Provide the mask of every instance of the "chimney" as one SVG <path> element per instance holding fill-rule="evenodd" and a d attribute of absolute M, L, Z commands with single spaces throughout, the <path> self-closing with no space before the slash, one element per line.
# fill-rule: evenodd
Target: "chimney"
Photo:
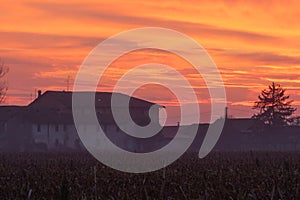
<path fill-rule="evenodd" d="M 225 119 L 228 119 L 228 107 L 225 107 Z"/>
<path fill-rule="evenodd" d="M 42 95 L 42 91 L 40 90 L 38 90 L 38 97 L 39 99 Z"/>

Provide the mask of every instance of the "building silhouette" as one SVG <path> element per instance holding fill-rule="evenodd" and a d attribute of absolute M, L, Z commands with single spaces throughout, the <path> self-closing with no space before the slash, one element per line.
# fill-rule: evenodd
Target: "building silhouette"
<path fill-rule="evenodd" d="M 74 124 L 72 109 L 72 92 L 47 91 L 43 94 L 40 90 L 36 99 L 27 106 L 0 106 L 0 151 L 81 151 L 85 149 L 80 139 Z M 118 99 L 127 99 L 129 102 L 129 108 L 130 116 L 135 123 L 140 126 L 147 126 L 151 120 L 161 130 L 154 136 L 147 138 L 139 138 L 126 134 L 117 124 L 113 116 L 111 106 L 111 98 L 113 93 L 105 92 L 97 92 L 95 95 L 95 109 L 97 118 L 99 123 L 96 125 L 89 122 L 88 117 L 93 110 L 88 110 L 84 101 L 76 110 L 85 119 L 78 128 L 88 133 L 93 132 L 98 133 L 100 129 L 104 131 L 109 140 L 121 148 L 128 151 L 135 152 L 148 152 L 157 150 L 166 145 L 174 138 L 177 133 L 178 128 L 182 127 L 183 133 L 178 139 L 183 142 L 191 137 L 191 130 L 197 126 L 198 131 L 193 143 L 188 151 L 198 152 L 205 136 L 208 128 L 211 124 L 205 124 L 181 125 L 160 127 L 159 120 L 159 111 L 163 106 L 151 102 L 121 94 L 115 94 Z M 249 118 L 231 118 L 227 116 L 227 108 L 223 119 L 225 122 L 221 135 L 214 149 L 216 151 L 300 151 L 300 126 L 267 127 L 260 120 Z M 128 119 L 124 117 L 121 122 L 126 128 Z M 84 96 L 90 92 L 80 92 L 79 95 Z M 129 109 L 121 106 L 117 109 Z M 92 137 L 90 142 L 95 143 Z M 214 122 L 211 126 L 215 126 Z"/>
<path fill-rule="evenodd" d="M 43 95 L 41 91 L 38 91 L 38 97 L 31 103 L 27 106 L 20 107 L 14 106 L 10 106 L 0 107 L 0 148 L 4 150 L 9 150 L 26 151 L 31 150 L 40 151 L 52 150 L 56 151 L 61 150 L 79 150 L 83 148 L 82 144 L 75 128 L 72 112 L 72 92 L 46 91 Z M 145 145 L 139 145 L 134 137 L 127 137 L 123 131 L 119 128 L 114 120 L 111 108 L 111 101 L 112 93 L 106 92 L 95 92 L 95 110 L 100 126 L 110 140 L 114 142 L 119 146 L 127 150 L 136 151 L 141 151 Z M 129 99 L 129 104 L 130 116 L 135 123 L 141 126 L 146 126 L 152 119 L 159 127 L 159 109 L 164 106 L 122 94 L 115 94 L 117 99 Z M 100 127 L 90 123 L 86 120 L 79 128 L 84 130 L 98 132 Z M 89 115 L 92 111 L 87 108 L 84 101 L 82 105 L 76 108 L 80 115 Z M 78 94 L 84 96 L 89 92 L 79 92 Z M 151 120 L 149 115 L 150 107 L 152 115 Z M 128 119 L 123 120 L 125 127 Z M 129 109 L 121 107 L 117 109 Z"/>

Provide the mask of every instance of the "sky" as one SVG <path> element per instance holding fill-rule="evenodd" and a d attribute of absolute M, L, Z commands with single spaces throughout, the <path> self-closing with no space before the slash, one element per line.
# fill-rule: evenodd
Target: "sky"
<path fill-rule="evenodd" d="M 108 37 L 133 28 L 152 27 L 161 27 L 173 29 L 187 35 L 195 40 L 205 48 L 219 69 L 226 88 L 229 115 L 236 117 L 250 117 L 255 111 L 251 109 L 260 92 L 273 81 L 282 85 L 293 100 L 293 105 L 299 109 L 295 114 L 300 114 L 300 26 L 299 22 L 300 14 L 300 1 L 287 1 L 283 4 L 281 0 L 263 1 L 249 1 L 221 0 L 211 1 L 207 0 L 199 1 L 147 1 L 120 1 L 78 0 L 68 1 L 48 0 L 42 1 L 32 0 L 6 1 L 2 0 L 0 10 L 0 57 L 9 68 L 9 72 L 2 81 L 6 81 L 8 87 L 7 96 L 3 105 L 26 105 L 35 98 L 35 90 L 71 90 L 75 78 L 81 64 L 93 48 Z M 126 69 L 148 62 L 154 62 L 171 65 L 191 81 L 197 92 L 198 101 L 203 108 L 203 116 L 208 111 L 209 97 L 203 81 L 185 60 L 166 52 L 150 50 L 143 50 L 125 55 L 116 60 L 112 65 L 106 76 L 106 84 L 99 90 L 108 91 L 113 88 L 113 80 L 117 80 Z M 151 85 L 137 89 L 135 95 L 170 107 L 178 105 L 175 95 L 163 86 Z M 159 76 L 172 79 L 172 73 L 154 72 Z M 146 73 L 155 73 L 150 70 Z M 177 120 L 171 120 L 173 124 Z"/>

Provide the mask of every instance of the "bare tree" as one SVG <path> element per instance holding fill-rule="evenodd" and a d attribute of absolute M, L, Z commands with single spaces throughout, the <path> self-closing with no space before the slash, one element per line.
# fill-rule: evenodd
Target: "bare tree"
<path fill-rule="evenodd" d="M 9 68 L 5 65 L 4 61 L 0 59 L 0 103 L 2 103 L 3 102 L 6 95 L 6 93 L 8 89 L 6 81 L 2 80 L 4 76 L 8 73 Z"/>
<path fill-rule="evenodd" d="M 292 118 L 292 114 L 297 110 L 291 106 L 292 100 L 289 100 L 289 96 L 285 94 L 286 90 L 282 88 L 279 84 L 275 84 L 274 81 L 272 84 L 268 86 L 268 89 L 263 90 L 259 96 L 258 97 L 259 100 L 255 102 L 253 109 L 258 109 L 259 113 L 254 115 L 253 118 L 255 118 L 259 119 L 265 123 L 266 125 L 273 126 L 277 126 L 288 125 L 292 123 L 293 119 Z"/>

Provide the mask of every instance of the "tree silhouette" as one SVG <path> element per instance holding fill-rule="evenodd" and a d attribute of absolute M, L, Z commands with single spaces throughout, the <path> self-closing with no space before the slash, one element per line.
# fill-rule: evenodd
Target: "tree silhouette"
<path fill-rule="evenodd" d="M 297 110 L 291 106 L 292 101 L 294 100 L 289 100 L 289 96 L 284 94 L 286 90 L 281 87 L 280 84 L 276 84 L 273 82 L 272 84 L 268 86 L 268 89 L 264 89 L 258 97 L 259 100 L 255 102 L 253 109 L 259 109 L 259 113 L 254 115 L 253 117 L 262 121 L 267 125 L 272 126 L 281 126 L 288 125 L 293 121 L 292 114 Z"/>
<path fill-rule="evenodd" d="M 8 88 L 5 81 L 0 81 L 0 103 L 2 103 L 6 95 L 7 90 Z M 8 70 L 8 69 L 5 65 L 3 61 L 2 61 L 0 57 L 0 79 L 1 79 L 7 74 Z"/>

